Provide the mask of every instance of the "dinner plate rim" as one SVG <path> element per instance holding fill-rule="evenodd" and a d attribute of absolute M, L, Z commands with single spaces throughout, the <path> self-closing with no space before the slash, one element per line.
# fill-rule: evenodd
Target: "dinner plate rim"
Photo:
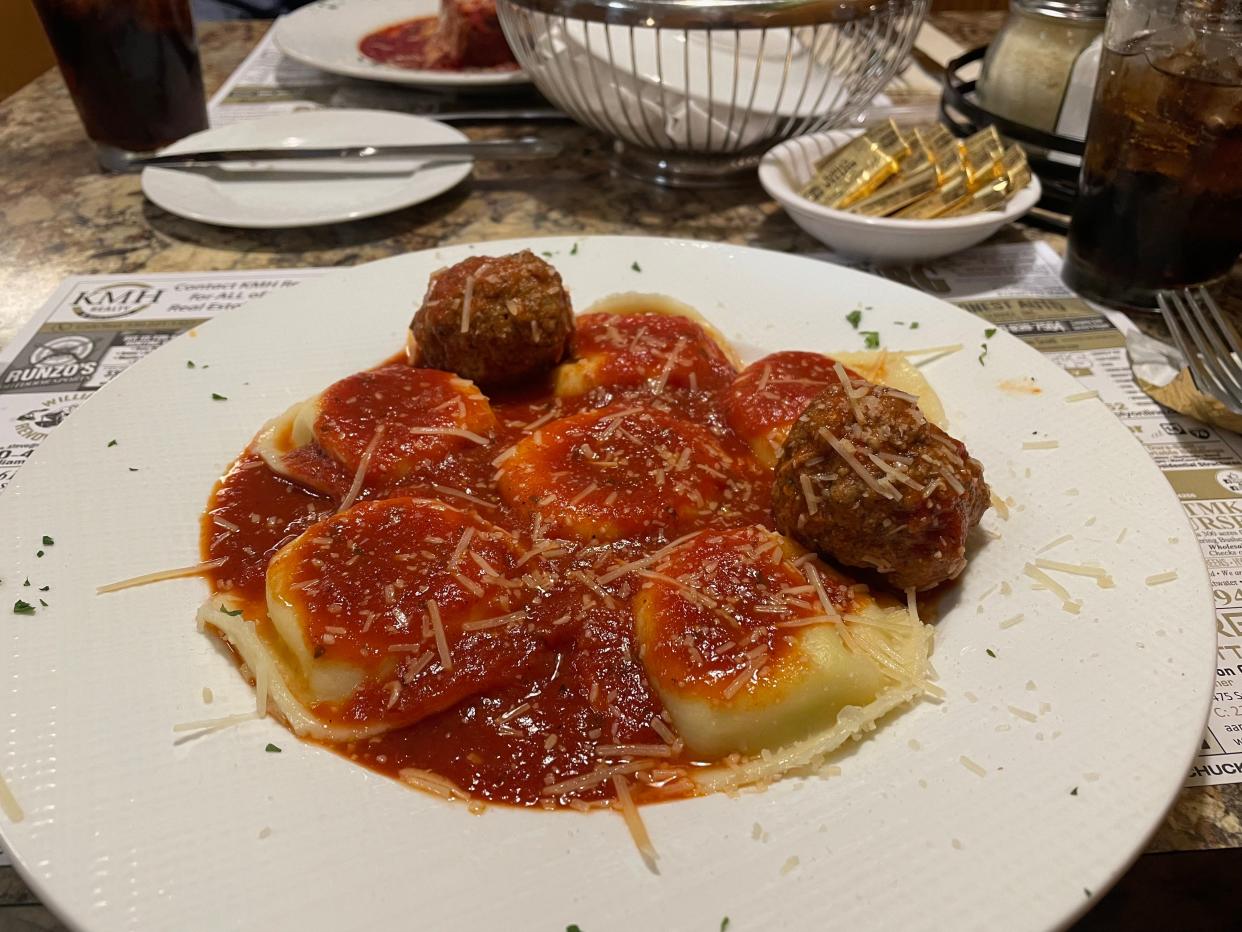
<path fill-rule="evenodd" d="M 306 298 L 330 278 L 340 282 L 351 276 L 357 277 L 360 282 L 382 265 L 386 271 L 400 269 L 403 263 L 428 263 L 433 256 L 437 262 L 456 261 L 476 249 L 489 250 L 528 247 L 545 253 L 556 250 L 561 254 L 573 247 L 575 253 L 581 244 L 592 250 L 601 244 L 621 256 L 638 249 L 646 262 L 663 247 L 673 250 L 702 250 L 723 256 L 729 253 L 751 256 L 751 261 L 760 262 L 772 259 L 778 263 L 794 258 L 800 263 L 817 263 L 814 259 L 724 243 L 708 243 L 691 240 L 656 237 L 609 236 L 558 236 L 499 240 L 440 247 L 399 255 L 310 280 L 283 293 Z M 1158 812 L 1131 813 L 1143 823 L 1143 831 L 1128 844 L 1125 852 L 1113 861 L 1107 872 L 1107 882 L 1090 891 L 1084 899 L 1071 908 L 1061 911 L 1061 920 L 1047 928 L 1064 928 L 1090 908 L 1142 852 L 1143 845 L 1156 829 L 1183 786 L 1184 778 L 1169 780 Z M 15 826 L 0 818 L 0 839 L 8 850 L 19 873 L 52 911 L 73 928 L 90 929 L 94 926 L 78 921 L 80 917 L 63 910 L 56 894 L 64 885 L 46 885 L 28 861 L 21 844 L 14 848 L 9 837 Z M 13 501 L 25 501 L 24 489 L 28 476 L 49 468 L 43 464 L 51 456 L 57 456 L 62 443 L 59 438 L 64 434 L 90 431 L 85 420 L 81 417 L 68 420 L 71 424 L 84 426 L 58 431 L 52 445 L 43 447 L 19 473 L 7 495 L 0 495 L 0 516 L 21 511 L 22 505 L 12 505 Z M 1213 648 L 1210 667 L 1215 670 L 1215 627 L 1207 625 L 1212 597 L 1206 566 L 1200 558 L 1192 567 L 1176 567 L 1182 574 L 1176 582 L 1176 591 L 1193 590 L 1203 604 L 1203 625 L 1210 628 Z M 910 288 L 886 281 L 883 289 L 899 296 L 904 292 L 907 299 L 931 306 L 936 305 L 957 315 L 971 316 L 961 309 Z M 1062 371 L 1039 352 L 1001 331 L 996 337 L 998 346 L 1007 345 L 1011 350 L 1020 347 L 1025 358 L 1042 360 L 1039 369 Z M 1194 757 L 1201 731 L 1195 731 L 1184 736 L 1178 772 L 1183 773 Z M 1158 476 L 1159 472 L 1136 439 L 1129 437 L 1130 453 L 1142 464 L 1139 468 Z M 1176 514 L 1177 520 L 1173 524 L 1189 533 L 1190 528 L 1184 514 L 1173 510 L 1177 500 L 1168 489 L 1167 510 L 1170 517 Z M 1212 682 L 1209 677 L 1199 689 L 1202 697 L 1200 723 L 1206 719 L 1211 702 Z M 107 386 L 97 395 L 111 399 L 132 383 L 121 379 L 114 385 Z M 829 277 L 839 275 L 848 277 L 863 275 L 857 271 L 823 263 Z M 255 302 L 280 306 L 279 299 L 268 296 Z M 226 318 L 218 318 L 212 322 L 202 325 L 200 329 L 216 327 Z M 144 360 L 136 364 L 143 371 L 157 371 Z M 1174 769 L 1165 763 L 1160 769 L 1162 774 L 1167 770 L 1171 774 Z M 124 405 L 125 399 L 123 395 L 121 401 L 111 402 L 113 408 Z M 705 316 L 712 320 L 712 309 L 704 307 Z M 169 359 L 169 350 L 165 349 L 162 359 Z M 246 326 L 242 324 L 229 324 L 229 328 Z M 1158 593 L 1157 600 L 1164 596 L 1159 590 L 1151 590 Z M 1117 437 L 1125 436 L 1124 432 L 1117 431 Z M 357 273 L 370 269 L 361 276 Z M 157 358 L 155 354 L 146 359 Z"/>
<path fill-rule="evenodd" d="M 277 19 L 272 30 L 273 41 L 282 53 L 305 65 L 337 75 L 394 84 L 458 90 L 464 92 L 530 84 L 531 78 L 520 68 L 504 71 L 446 71 L 403 69 L 381 63 L 368 63 L 353 49 L 358 60 L 351 60 L 343 47 L 340 59 L 322 57 L 304 49 L 290 32 L 316 16 L 343 7 L 383 6 L 389 8 L 408 7 L 405 18 L 433 15 L 438 7 L 434 1 L 413 0 L 413 4 L 392 0 L 317 0 Z M 352 37 L 353 46 L 370 32 L 385 25 L 400 22 L 402 14 L 396 12 L 396 19 L 386 16 Z"/>

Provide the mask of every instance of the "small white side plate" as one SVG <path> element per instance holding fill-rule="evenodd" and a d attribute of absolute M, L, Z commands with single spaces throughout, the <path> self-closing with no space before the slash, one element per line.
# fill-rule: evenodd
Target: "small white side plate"
<path fill-rule="evenodd" d="M 325 224 L 376 216 L 426 201 L 456 186 L 471 172 L 472 160 L 434 161 L 405 158 L 357 160 L 335 159 L 297 161 L 238 163 L 185 170 L 149 167 L 142 172 L 142 191 L 153 202 L 168 211 L 201 222 L 234 227 L 277 228 Z M 460 131 L 430 119 L 392 112 L 360 110 L 332 110 L 293 113 L 206 130 L 181 140 L 164 150 L 164 154 L 228 148 L 353 146 L 449 143 L 469 141 Z"/>
<path fill-rule="evenodd" d="M 366 58 L 359 50 L 360 41 L 375 30 L 410 19 L 436 15 L 439 11 L 439 0 L 320 0 L 276 21 L 273 33 L 275 43 L 285 55 L 303 63 L 332 73 L 371 80 L 457 90 L 482 89 L 529 83 L 529 78 L 520 70 L 474 70 L 450 71 L 405 69 Z"/>

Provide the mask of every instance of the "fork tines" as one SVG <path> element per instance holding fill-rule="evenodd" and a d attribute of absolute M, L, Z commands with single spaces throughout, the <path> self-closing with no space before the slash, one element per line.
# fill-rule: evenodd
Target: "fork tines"
<path fill-rule="evenodd" d="M 1214 397 L 1235 413 L 1242 413 L 1242 340 L 1232 323 L 1228 320 L 1204 287 L 1159 291 L 1157 298 L 1161 312 L 1178 348 L 1186 359 L 1195 383 L 1201 391 Z"/>

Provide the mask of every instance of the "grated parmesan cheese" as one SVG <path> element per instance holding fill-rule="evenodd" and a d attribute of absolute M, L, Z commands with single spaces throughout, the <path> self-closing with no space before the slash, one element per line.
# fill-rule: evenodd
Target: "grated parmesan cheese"
<path fill-rule="evenodd" d="M 222 566 L 227 562 L 227 557 L 220 557 L 212 560 L 167 570 L 149 573 L 113 583 L 97 587 L 97 594 L 104 594 L 129 588 L 167 580 L 194 576 Z"/>
<path fill-rule="evenodd" d="M 1015 716 L 1029 722 L 1037 722 L 1038 718 L 1036 714 L 1012 705 L 1007 706 L 1009 712 Z"/>
<path fill-rule="evenodd" d="M 473 292 L 475 281 L 475 274 L 471 274 L 467 276 L 464 287 L 461 315 L 460 332 L 464 334 L 469 331 L 470 325 Z"/>
<path fill-rule="evenodd" d="M 361 457 L 351 485 L 345 497 L 336 512 L 343 512 L 352 506 L 360 492 L 373 455 L 386 429 L 386 423 L 381 423 L 377 428 Z"/>
<path fill-rule="evenodd" d="M 442 668 L 446 672 L 451 672 L 453 668 L 451 655 L 447 643 L 438 603 L 433 599 L 427 602 L 427 609 L 433 631 L 434 637 Z"/>
<path fill-rule="evenodd" d="M 21 822 L 24 818 L 24 812 L 17 800 L 4 776 L 0 773 L 0 809 L 11 822 L 16 823 Z"/>
<path fill-rule="evenodd" d="M 648 833 L 630 793 L 628 781 L 622 775 L 614 773 L 611 778 L 616 794 L 617 807 L 636 846 L 649 870 L 658 874 L 656 864 L 658 855 L 652 844 Z"/>
<path fill-rule="evenodd" d="M 1010 513 L 1008 504 L 1003 500 L 993 491 L 990 494 L 991 505 L 1002 519 L 1008 521 Z"/>
<path fill-rule="evenodd" d="M 1174 581 L 1179 577 L 1177 571 L 1168 571 L 1146 577 L 1145 584 L 1150 587 Z"/>
<path fill-rule="evenodd" d="M 191 732 L 200 732 L 211 733 L 243 722 L 260 719 L 260 714 L 256 711 L 237 714 L 211 719 L 180 723 L 173 726 L 174 733 Z"/>
<path fill-rule="evenodd" d="M 976 775 L 982 778 L 986 776 L 986 770 L 980 765 L 967 756 L 963 755 L 958 758 L 961 765 Z"/>

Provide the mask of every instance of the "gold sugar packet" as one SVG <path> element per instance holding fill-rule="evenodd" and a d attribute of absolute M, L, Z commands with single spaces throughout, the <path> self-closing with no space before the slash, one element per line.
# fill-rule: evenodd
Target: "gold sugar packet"
<path fill-rule="evenodd" d="M 801 189 L 802 196 L 826 206 L 841 209 L 867 197 L 898 171 L 898 161 L 909 154 L 910 148 L 891 120 L 869 130 L 816 163 L 814 177 Z"/>
<path fill-rule="evenodd" d="M 929 161 L 939 167 L 940 173 L 944 173 L 948 167 L 959 164 L 957 141 L 942 124 L 934 124 L 928 127 L 917 127 L 913 133 Z"/>
<path fill-rule="evenodd" d="M 899 210 L 893 215 L 898 218 L 913 219 L 929 219 L 939 216 L 948 209 L 969 196 L 965 174 L 958 166 L 954 173 L 939 187 Z"/>
<path fill-rule="evenodd" d="M 1004 152 L 1001 160 L 1005 175 L 1009 183 L 1009 195 L 1011 196 L 1029 185 L 1032 179 L 1030 168 L 1024 150 L 1016 144 L 1011 144 Z"/>
<path fill-rule="evenodd" d="M 998 177 L 996 161 L 1003 155 L 1005 147 L 994 126 L 989 127 L 958 142 L 958 152 L 961 165 L 967 176 L 968 184 L 975 189 L 982 187 Z"/>
<path fill-rule="evenodd" d="M 1009 188 L 1009 180 L 1005 178 L 993 182 L 975 191 L 937 216 L 944 218 L 965 216 L 993 209 L 1004 204 L 1008 198 Z"/>
<path fill-rule="evenodd" d="M 891 179 L 879 188 L 875 193 L 853 205 L 850 210 L 861 215 L 881 217 L 889 215 L 924 196 L 937 190 L 939 186 L 935 167 L 929 164 L 925 164 L 915 170 Z"/>

